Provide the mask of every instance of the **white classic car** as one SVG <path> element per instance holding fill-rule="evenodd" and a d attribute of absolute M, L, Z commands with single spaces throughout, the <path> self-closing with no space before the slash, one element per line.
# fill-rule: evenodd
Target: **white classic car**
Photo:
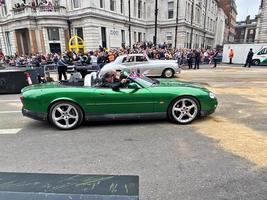
<path fill-rule="evenodd" d="M 115 71 L 120 71 L 124 69 L 137 70 L 138 72 L 147 76 L 161 76 L 167 78 L 171 78 L 176 74 L 180 74 L 181 70 L 176 60 L 151 60 L 146 56 L 142 54 L 127 54 L 129 55 L 124 55 L 117 57 L 115 61 L 107 64 L 100 70 L 100 76 L 104 75 L 106 72 L 114 70 Z"/>

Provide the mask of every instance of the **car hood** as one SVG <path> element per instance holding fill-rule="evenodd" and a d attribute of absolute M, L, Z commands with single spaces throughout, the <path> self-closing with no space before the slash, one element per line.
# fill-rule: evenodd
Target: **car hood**
<path fill-rule="evenodd" d="M 159 87 L 185 87 L 196 88 L 209 92 L 209 90 L 202 86 L 196 83 L 186 82 L 174 80 L 169 80 L 159 79 L 160 82 Z"/>

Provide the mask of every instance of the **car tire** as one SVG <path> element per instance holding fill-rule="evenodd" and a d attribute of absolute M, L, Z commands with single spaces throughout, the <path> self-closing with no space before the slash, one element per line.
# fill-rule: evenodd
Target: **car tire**
<path fill-rule="evenodd" d="M 174 75 L 174 70 L 170 68 L 168 68 L 164 70 L 162 74 L 163 77 L 166 78 L 172 78 Z"/>
<path fill-rule="evenodd" d="M 177 98 L 170 104 L 170 105 L 168 109 L 168 116 L 171 121 L 178 124 L 189 124 L 199 117 L 200 113 L 200 105 L 198 101 L 193 97 L 189 96 L 185 96 Z"/>
<path fill-rule="evenodd" d="M 258 60 L 253 60 L 252 62 L 254 66 L 259 66 L 260 64 L 260 60 L 256 59 Z"/>
<path fill-rule="evenodd" d="M 79 127 L 82 122 L 84 117 L 83 112 L 79 106 L 71 102 L 67 101 L 61 101 L 54 103 L 49 110 L 49 117 L 48 115 L 49 121 L 50 123 L 57 128 L 63 130 L 71 130 L 76 128 Z"/>

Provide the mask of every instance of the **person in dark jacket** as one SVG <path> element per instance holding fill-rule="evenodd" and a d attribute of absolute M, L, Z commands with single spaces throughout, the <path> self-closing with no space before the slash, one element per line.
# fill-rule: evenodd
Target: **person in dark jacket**
<path fill-rule="evenodd" d="M 246 62 L 244 66 L 242 67 L 247 67 L 248 64 L 249 69 L 251 67 L 253 60 L 254 53 L 252 48 L 251 48 L 247 56 Z"/>
<path fill-rule="evenodd" d="M 214 64 L 213 68 L 216 68 L 217 66 L 218 58 L 218 54 L 219 54 L 218 50 L 216 50 L 213 56 L 213 60 Z"/>
<path fill-rule="evenodd" d="M 194 51 L 195 62 L 194 69 L 199 69 L 200 61 L 201 59 L 200 52 L 197 50 Z"/>
<path fill-rule="evenodd" d="M 97 63 L 100 68 L 101 69 L 107 62 L 108 64 L 108 60 L 104 53 L 105 52 L 100 52 L 100 54 L 99 54 L 97 59 Z"/>
<path fill-rule="evenodd" d="M 193 55 L 191 51 L 191 49 L 187 55 L 187 57 L 189 69 L 192 69 L 193 67 Z"/>
<path fill-rule="evenodd" d="M 57 64 L 58 65 L 58 69 L 59 81 L 63 80 L 62 79 L 62 75 L 63 75 L 65 80 L 67 80 L 67 74 L 66 76 L 67 68 L 68 64 L 69 66 L 68 56 L 62 56 L 64 57 L 60 59 Z"/>

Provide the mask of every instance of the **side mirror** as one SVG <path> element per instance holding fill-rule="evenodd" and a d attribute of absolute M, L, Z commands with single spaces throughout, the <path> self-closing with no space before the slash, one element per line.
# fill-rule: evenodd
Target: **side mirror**
<path fill-rule="evenodd" d="M 129 89 L 137 90 L 140 89 L 139 85 L 135 83 L 130 83 L 128 86 Z"/>

